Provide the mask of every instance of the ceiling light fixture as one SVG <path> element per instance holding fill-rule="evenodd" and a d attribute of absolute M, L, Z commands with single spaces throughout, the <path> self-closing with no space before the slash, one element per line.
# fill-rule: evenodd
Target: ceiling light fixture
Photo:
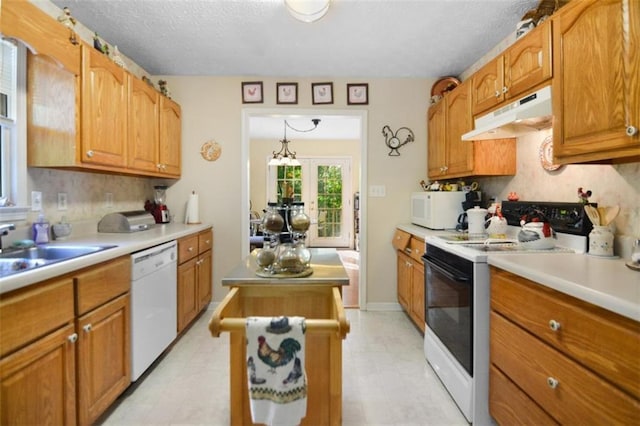
<path fill-rule="evenodd" d="M 300 162 L 296 158 L 296 152 L 289 151 L 289 140 L 287 140 L 286 133 L 287 127 L 297 132 L 309 132 L 315 130 L 321 120 L 316 118 L 311 120 L 315 127 L 304 130 L 297 129 L 293 127 L 285 120 L 284 123 L 284 136 L 280 143 L 282 144 L 281 149 L 277 152 L 273 150 L 273 156 L 267 165 L 272 166 L 288 165 L 291 166 L 301 166 Z"/>
<path fill-rule="evenodd" d="M 309 23 L 314 22 L 322 18 L 327 12 L 330 4 L 330 0 L 283 0 L 288 11 L 295 19 Z"/>

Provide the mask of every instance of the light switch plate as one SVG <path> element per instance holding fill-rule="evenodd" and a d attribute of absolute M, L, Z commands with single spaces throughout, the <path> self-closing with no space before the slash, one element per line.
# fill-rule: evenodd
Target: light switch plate
<path fill-rule="evenodd" d="M 369 188 L 369 196 L 372 197 L 385 197 L 386 195 L 386 187 L 383 185 L 370 185 Z"/>
<path fill-rule="evenodd" d="M 42 192 L 38 191 L 32 191 L 31 194 L 31 210 L 34 211 L 41 211 L 42 209 Z"/>
<path fill-rule="evenodd" d="M 61 192 L 62 193 L 58 193 L 58 210 L 67 210 L 68 206 L 68 202 L 67 193 Z"/>

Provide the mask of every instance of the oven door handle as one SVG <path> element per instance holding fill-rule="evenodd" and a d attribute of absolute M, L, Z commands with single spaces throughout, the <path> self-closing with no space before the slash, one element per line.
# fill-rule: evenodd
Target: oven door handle
<path fill-rule="evenodd" d="M 424 254 L 423 258 L 426 263 L 448 278 L 454 281 L 461 282 L 469 282 L 470 278 L 465 274 L 460 273 L 457 271 L 453 271 L 443 266 L 436 263 L 437 261 L 429 256 Z"/>

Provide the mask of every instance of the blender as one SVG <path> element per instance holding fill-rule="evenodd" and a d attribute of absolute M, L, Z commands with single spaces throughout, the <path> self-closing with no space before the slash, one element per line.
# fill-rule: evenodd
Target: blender
<path fill-rule="evenodd" d="M 151 212 L 155 219 L 156 223 L 170 223 L 170 213 L 168 208 L 166 204 L 166 192 L 167 186 L 163 185 L 154 186 L 154 205 Z"/>

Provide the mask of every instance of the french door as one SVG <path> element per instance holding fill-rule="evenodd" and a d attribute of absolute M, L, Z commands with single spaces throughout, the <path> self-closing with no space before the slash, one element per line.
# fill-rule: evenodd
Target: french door
<path fill-rule="evenodd" d="M 352 247 L 354 234 L 353 225 L 353 206 L 351 184 L 351 158 L 309 158 L 299 157 L 300 166 L 285 166 L 269 167 L 269 174 L 267 194 L 269 200 L 281 202 L 283 197 L 292 198 L 296 201 L 300 200 L 304 203 L 305 211 L 311 218 L 311 225 L 307 235 L 307 247 Z"/>

